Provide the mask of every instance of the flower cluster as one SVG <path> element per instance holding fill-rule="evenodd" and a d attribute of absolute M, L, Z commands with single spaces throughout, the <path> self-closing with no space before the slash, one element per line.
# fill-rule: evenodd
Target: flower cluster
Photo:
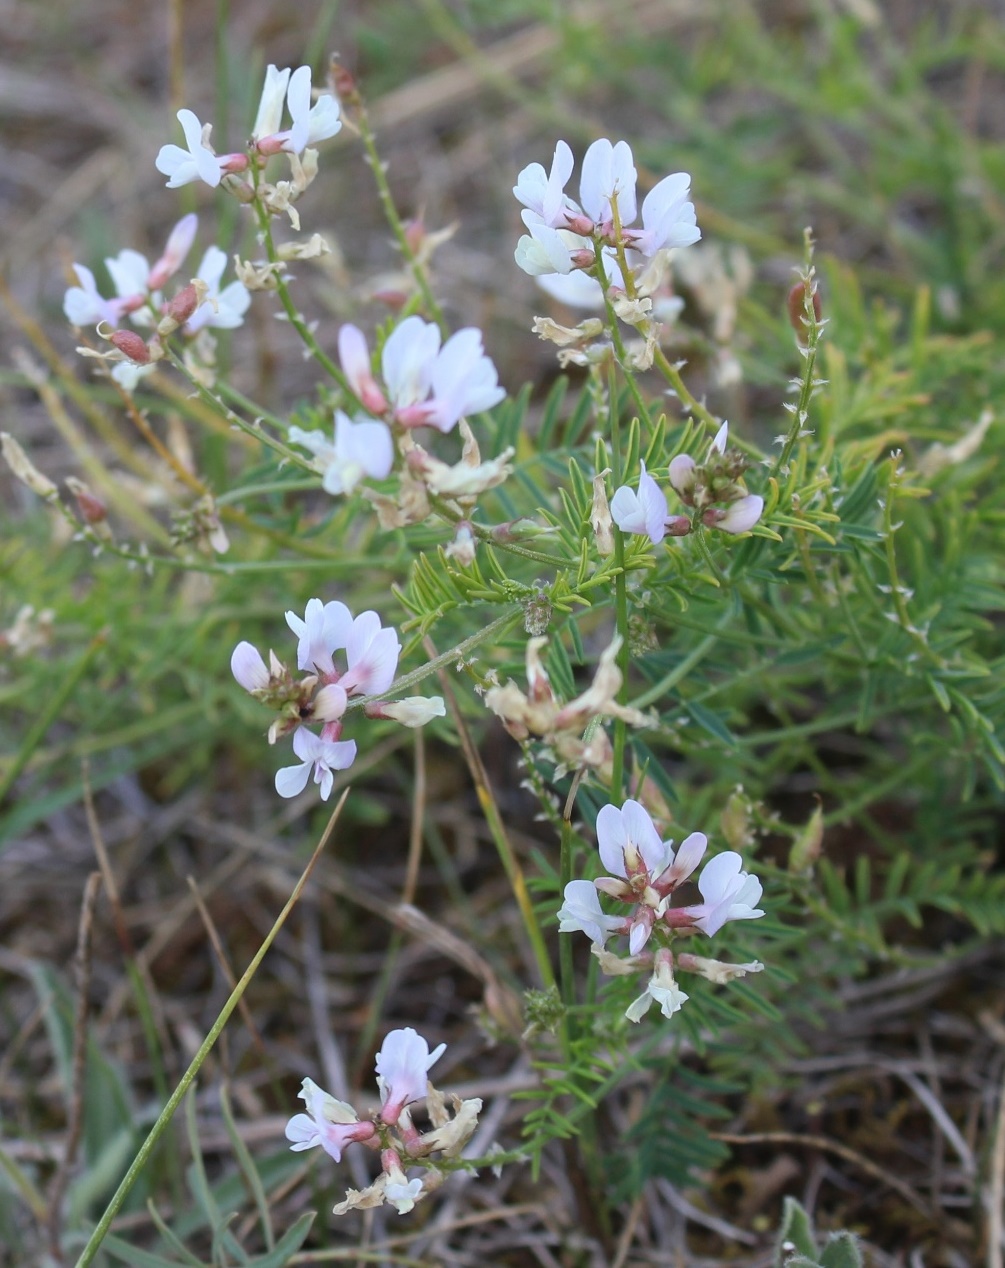
<path fill-rule="evenodd" d="M 741 477 L 747 463 L 741 454 L 726 451 L 728 424 L 724 423 L 713 440 L 705 463 L 699 466 L 689 454 L 679 454 L 669 463 L 669 480 L 681 501 L 695 512 L 693 519 L 687 515 L 670 515 L 666 496 L 642 464 L 637 490 L 625 485 L 616 490 L 610 502 L 610 514 L 622 532 L 648 536 L 655 545 L 667 535 L 684 536 L 698 523 L 733 534 L 749 531 L 760 519 L 764 504 L 763 497 L 747 493 Z"/>
<path fill-rule="evenodd" d="M 382 1171 L 373 1184 L 360 1191 L 348 1189 L 345 1200 L 334 1208 L 335 1215 L 388 1203 L 405 1215 L 415 1203 L 442 1183 L 444 1176 L 430 1155 L 437 1153 L 445 1160 L 457 1157 L 476 1129 L 481 1099 L 461 1100 L 451 1097 L 453 1115 L 447 1110 L 446 1098 L 429 1083 L 426 1073 L 442 1055 L 446 1046 L 442 1043 L 430 1053 L 427 1041 L 411 1028 L 390 1031 L 376 1057 L 376 1072 L 382 1108 L 370 1119 L 361 1120 L 352 1106 L 322 1091 L 311 1079 L 305 1077 L 300 1094 L 307 1112 L 294 1115 L 287 1124 L 285 1134 L 295 1152 L 320 1145 L 337 1163 L 348 1144 L 362 1143 L 379 1152 Z M 433 1129 L 421 1134 L 412 1123 L 410 1106 L 424 1098 Z M 414 1164 L 426 1169 L 425 1177 L 408 1179 L 404 1168 Z"/>
<path fill-rule="evenodd" d="M 126 249 L 104 261 L 116 295 L 108 299 L 100 293 L 93 271 L 78 262 L 72 265 L 78 284 L 65 291 L 64 314 L 74 326 L 98 326 L 114 332 L 106 336 L 116 349 L 103 358 L 115 362 L 111 374 L 128 391 L 164 356 L 162 338 L 180 329 L 182 335 L 191 339 L 208 328 L 232 329 L 242 324 L 251 296 L 242 282 L 234 281 L 220 289 L 227 260 L 226 254 L 214 244 L 207 248 L 192 279 L 168 301 L 162 295 L 162 287 L 180 270 L 193 244 L 198 225 L 196 214 L 187 214 L 173 227 L 161 257 L 152 265 L 138 250 Z M 127 317 L 134 326 L 156 329 L 149 340 L 120 327 Z"/>
<path fill-rule="evenodd" d="M 331 794 L 335 772 L 348 768 L 356 758 L 356 742 L 342 739 L 343 718 L 351 698 L 385 695 L 392 685 L 401 648 L 394 628 L 382 628 L 377 612 L 367 611 L 354 618 L 344 603 L 313 598 L 308 602 L 303 619 L 288 611 L 285 620 L 298 639 L 297 668 L 307 675 L 298 681 L 271 650 L 268 666 L 254 645 L 242 640 L 234 649 L 231 659 L 232 674 L 244 689 L 278 713 L 269 730 L 269 743 L 293 730 L 293 750 L 301 763 L 278 770 L 274 783 L 280 796 L 293 797 L 303 791 L 312 773 L 325 801 Z M 412 697 L 393 702 L 370 700 L 363 705 L 367 717 L 391 719 L 413 728 L 445 714 L 442 698 Z M 335 668 L 335 653 L 344 653 L 345 669 Z M 320 722 L 320 735 L 308 728 Z"/>
<path fill-rule="evenodd" d="M 348 385 L 366 411 L 351 417 L 337 410 L 333 440 L 319 431 L 290 427 L 288 440 L 311 451 L 327 492 L 337 494 L 352 492 L 364 478 L 380 480 L 388 476 L 393 466 L 395 434 L 406 466 L 395 498 L 364 488 L 364 495 L 375 505 L 382 527 L 393 528 L 423 520 L 429 512 L 429 494 L 455 499 L 462 515 L 479 493 L 500 483 L 507 477 L 512 449 L 482 464 L 478 445 L 463 416 L 491 408 L 505 396 L 492 361 L 484 354 L 480 330 L 468 327 L 457 332 L 442 345 L 439 327 L 413 314 L 400 323 L 388 337 L 381 352 L 382 387 L 374 376 L 365 335 L 350 323 L 340 328 L 338 350 Z M 413 439 L 412 429 L 425 425 L 445 433 L 459 425 L 463 440 L 462 462 L 452 467 L 431 456 Z"/>
<path fill-rule="evenodd" d="M 563 192 L 573 170 L 573 154 L 565 141 L 558 141 L 549 174 L 536 162 L 521 170 L 513 193 L 525 208 L 521 215 L 529 234 L 520 238 L 515 254 L 518 265 L 531 275 L 568 274 L 575 269 L 596 270 L 596 246 L 600 247 L 608 283 L 614 276 L 617 248 L 629 248 L 637 258 L 650 259 L 662 250 L 688 245 L 700 239 L 693 203 L 689 199 L 690 175 L 678 172 L 662 179 L 646 196 L 641 206 L 642 228 L 633 228 L 638 214 L 636 191 L 637 174 L 629 144 L 600 138 L 589 147 L 583 161 L 578 205 Z"/>
<path fill-rule="evenodd" d="M 699 931 L 712 938 L 728 921 L 758 918 L 765 913 L 756 907 L 763 890 L 756 877 L 742 870 L 742 856 L 730 850 L 711 858 L 696 881 L 703 902 L 684 906 L 672 907 L 673 894 L 695 872 L 705 853 L 708 838 L 701 832 L 691 833 L 674 852 L 672 841 L 663 841 L 645 809 L 638 801 L 626 800 L 620 809 L 607 803 L 597 815 L 598 854 L 608 874 L 593 881 L 573 880 L 566 885 L 563 904 L 558 913 L 560 932 L 583 931 L 591 940 L 602 970 L 610 975 L 631 973 L 651 963 L 653 970 L 645 991 L 627 1010 L 628 1019 L 638 1022 L 654 1001 L 669 1018 L 689 997 L 677 987 L 673 977 L 674 958 L 667 941 L 672 933 Z M 689 955 L 679 955 L 677 965 L 718 982 L 762 969 L 761 964 L 730 965 Z M 629 959 L 623 959 L 605 951 L 606 940 L 620 933 L 629 936 Z M 600 906 L 599 892 L 631 907 L 625 915 L 607 915 Z M 641 954 L 656 932 L 659 945 L 651 956 Z"/>
<path fill-rule="evenodd" d="M 244 202 L 259 195 L 272 211 L 290 210 L 289 203 L 310 183 L 316 171 L 316 153 L 307 147 L 334 136 L 341 128 L 338 101 L 329 93 L 322 93 L 312 105 L 311 69 L 306 66 L 281 70 L 269 64 L 251 137 L 246 151 L 218 155 L 210 143 L 212 124 L 203 124 L 191 110 L 181 109 L 177 114 L 186 145 L 169 144 L 162 146 L 155 160 L 156 169 L 168 177 L 167 187 L 174 188 L 199 180 L 215 188 L 230 176 L 229 189 Z M 275 186 L 248 184 L 243 175 L 250 171 L 256 181 L 263 160 L 282 151 L 290 157 L 294 181 Z M 281 128 L 284 100 L 292 126 Z"/>

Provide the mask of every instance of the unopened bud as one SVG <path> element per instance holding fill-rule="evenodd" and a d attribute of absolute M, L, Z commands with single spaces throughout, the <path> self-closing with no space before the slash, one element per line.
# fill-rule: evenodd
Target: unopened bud
<path fill-rule="evenodd" d="M 568 218 L 566 226 L 570 231 L 578 235 L 586 237 L 591 236 L 595 228 L 594 223 L 588 216 L 581 213 Z"/>
<path fill-rule="evenodd" d="M 445 716 L 445 706 L 442 697 L 408 697 L 398 701 L 390 702 L 379 701 L 363 706 L 366 716 L 376 719 L 392 720 L 410 728 L 417 728 L 425 725 L 434 718 Z"/>
<path fill-rule="evenodd" d="M 596 256 L 594 252 L 586 248 L 582 248 L 570 253 L 570 258 L 573 268 L 580 269 L 587 269 L 593 266 L 596 262 Z"/>
<path fill-rule="evenodd" d="M 355 78 L 347 68 L 333 56 L 330 61 L 329 66 L 328 81 L 332 91 L 339 101 L 348 105 L 358 106 L 362 104 L 362 99 Z"/>
<path fill-rule="evenodd" d="M 787 866 L 790 873 L 797 874 L 810 870 L 818 859 L 822 849 L 824 827 L 822 805 L 818 803 L 806 824 L 794 840 L 790 848 Z"/>
<path fill-rule="evenodd" d="M 201 301 L 200 290 L 196 285 L 190 282 L 179 290 L 169 302 L 166 307 L 165 316 L 173 321 L 175 327 L 185 324 L 197 309 Z M 167 331 L 161 331 L 158 326 L 159 333 L 171 333 Z"/>
<path fill-rule="evenodd" d="M 149 363 L 151 359 L 149 348 L 141 336 L 134 331 L 128 330 L 116 330 L 109 337 L 109 342 L 129 360 L 135 363 L 144 365 Z"/>
<path fill-rule="evenodd" d="M 606 491 L 605 480 L 608 470 L 593 477 L 593 500 L 591 514 L 591 523 L 595 536 L 598 554 L 603 557 L 608 557 L 614 552 L 613 523 Z"/>
<path fill-rule="evenodd" d="M 35 467 L 21 446 L 9 433 L 0 432 L 0 451 L 15 477 L 23 483 L 33 492 L 40 497 L 50 499 L 58 496 L 58 487 Z"/>
<path fill-rule="evenodd" d="M 665 523 L 665 529 L 668 536 L 684 536 L 691 532 L 692 526 L 690 519 L 686 516 L 681 515 L 668 518 Z"/>
<path fill-rule="evenodd" d="M 423 218 L 419 217 L 414 219 L 406 221 L 403 227 L 405 240 L 410 251 L 414 254 L 418 254 L 423 244 L 426 234 Z"/>
<path fill-rule="evenodd" d="M 107 520 L 107 506 L 84 482 L 74 476 L 67 476 L 66 481 L 67 486 L 74 496 L 83 521 L 92 526 Z"/>
<path fill-rule="evenodd" d="M 806 347 L 807 339 L 807 283 L 800 281 L 791 288 L 787 297 L 787 307 L 790 323 L 800 344 Z M 812 283 L 811 300 L 815 323 L 821 320 L 822 310 L 820 298 L 815 283 Z"/>
<path fill-rule="evenodd" d="M 381 303 L 395 311 L 401 310 L 410 298 L 404 290 L 393 288 L 384 288 L 372 292 L 371 297 L 374 301 Z"/>

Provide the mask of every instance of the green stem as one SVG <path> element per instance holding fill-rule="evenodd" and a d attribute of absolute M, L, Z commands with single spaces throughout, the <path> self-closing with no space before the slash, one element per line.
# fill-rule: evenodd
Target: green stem
<path fill-rule="evenodd" d="M 516 608 L 508 611 L 445 653 L 437 655 L 415 670 L 395 680 L 387 691 L 378 695 L 351 697 L 347 704 L 347 711 L 391 697 L 396 698 L 431 675 L 447 668 L 466 657 L 469 652 L 487 640 L 500 636 L 523 615 L 523 608 Z"/>
<path fill-rule="evenodd" d="M 619 702 L 625 704 L 630 657 L 628 630 L 628 612 L 624 534 L 615 526 L 613 530 L 615 563 L 617 568 L 615 576 L 615 605 L 616 627 L 621 643 L 617 656 L 617 664 L 622 676 L 622 684 L 618 694 Z M 611 796 L 612 803 L 620 803 L 624 779 L 624 759 L 627 731 L 626 722 L 621 718 L 616 718 L 613 725 Z M 621 484 L 623 469 L 620 418 L 614 397 L 614 370 L 612 366 L 609 389 L 609 411 L 611 431 L 612 473 L 615 489 Z M 629 374 L 629 383 L 634 381 Z"/>
<path fill-rule="evenodd" d="M 263 959 L 296 903 L 330 837 L 348 795 L 347 788 L 334 810 L 321 839 L 285 906 L 240 980 L 235 987 L 206 1037 L 143 1143 L 94 1229 L 77 1262 L 76 1268 L 85 1268 L 92 1263 L 117 1214 L 141 1172 L 231 1015 L 241 999 Z"/>
<path fill-rule="evenodd" d="M 575 1002 L 575 986 L 572 939 L 568 935 L 559 934 L 561 997 L 567 1009 L 572 1008 Z M 572 879 L 572 825 L 569 817 L 563 817 L 560 840 L 560 889 L 564 899 L 565 888 Z M 566 812 L 571 816 L 571 805 Z"/>
<path fill-rule="evenodd" d="M 696 417 L 700 419 L 715 433 L 721 425 L 721 421 L 701 402 L 688 390 L 677 367 L 670 362 L 661 348 L 657 345 L 654 356 L 654 365 L 672 388 L 684 407 Z"/>
<path fill-rule="evenodd" d="M 310 328 L 294 302 L 285 278 L 283 266 L 278 254 L 272 234 L 270 214 L 261 202 L 255 200 L 255 212 L 267 257 L 270 263 L 280 265 L 274 272 L 276 283 L 276 293 L 290 322 L 312 357 L 352 400 L 363 407 L 346 376 L 338 365 L 323 351 Z"/>
<path fill-rule="evenodd" d="M 436 322 L 444 336 L 449 332 L 441 307 L 433 294 L 426 271 L 413 250 L 398 212 L 387 180 L 385 167 L 380 157 L 365 106 L 360 100 L 356 121 L 373 175 L 384 215 L 396 239 L 399 248 L 407 263 L 426 310 Z"/>

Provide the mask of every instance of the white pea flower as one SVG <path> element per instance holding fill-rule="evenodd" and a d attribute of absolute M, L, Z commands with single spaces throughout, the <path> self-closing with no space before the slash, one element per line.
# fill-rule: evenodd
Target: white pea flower
<path fill-rule="evenodd" d="M 373 1122 L 361 1122 L 352 1106 L 331 1096 L 306 1077 L 299 1095 L 305 1102 L 307 1112 L 294 1115 L 288 1122 L 285 1129 L 286 1138 L 290 1141 L 292 1151 L 298 1152 L 320 1145 L 336 1162 L 340 1161 L 342 1152 L 348 1144 L 373 1138 L 377 1134 Z"/>
<path fill-rule="evenodd" d="M 382 1106 L 380 1116 L 383 1123 L 390 1127 L 396 1124 L 404 1107 L 426 1096 L 427 1072 L 446 1050 L 446 1043 L 441 1043 L 430 1053 L 427 1041 L 412 1028 L 408 1027 L 389 1032 L 376 1056 L 375 1065 Z"/>
<path fill-rule="evenodd" d="M 318 430 L 305 431 L 293 425 L 288 432 L 289 440 L 308 449 L 314 454 L 318 468 L 323 471 L 322 485 L 326 492 L 334 495 L 351 493 L 364 478 L 383 479 L 388 475 L 393 464 L 393 443 L 390 429 L 381 421 L 363 417 L 354 421 L 341 411 L 336 411 L 335 420 L 334 442 Z"/>
<path fill-rule="evenodd" d="M 423 1193 L 423 1185 L 421 1179 L 415 1178 L 409 1181 L 400 1166 L 392 1162 L 387 1169 L 387 1181 L 384 1187 L 384 1196 L 386 1201 L 395 1207 L 400 1215 L 410 1212 Z"/>
<path fill-rule="evenodd" d="M 611 514 L 619 529 L 623 532 L 649 536 L 654 545 L 660 543 L 666 534 L 668 522 L 670 518 L 666 497 L 646 470 L 645 463 L 640 462 L 641 470 L 637 492 L 626 485 L 619 487 L 615 492 L 610 503 Z"/>
<path fill-rule="evenodd" d="M 530 233 L 519 238 L 515 253 L 515 260 L 519 267 L 531 276 L 538 277 L 551 274 L 569 274 L 573 269 L 575 255 L 582 250 L 593 254 L 589 240 L 567 230 L 553 228 L 537 220 L 534 213 L 525 210 L 521 215 Z"/>
<path fill-rule="evenodd" d="M 327 801 L 333 788 L 334 772 L 346 769 L 354 763 L 357 747 L 355 741 L 338 741 L 325 739 L 316 735 L 305 727 L 299 727 L 293 735 L 293 747 L 295 755 L 302 759 L 301 764 L 280 769 L 275 775 L 275 787 L 280 796 L 287 798 L 294 797 L 304 790 L 313 770 L 314 782 L 320 785 L 321 799 Z"/>
<path fill-rule="evenodd" d="M 289 627 L 298 637 L 298 669 L 305 671 L 330 675 L 334 674 L 333 652 L 345 648 L 352 626 L 353 618 L 347 606 L 339 601 L 331 601 L 323 605 L 320 599 L 313 598 L 307 602 L 304 619 L 299 618 L 291 611 L 286 611 L 285 618 Z"/>
<path fill-rule="evenodd" d="M 632 1022 L 639 1022 L 654 1002 L 658 1004 L 663 1015 L 670 1019 L 690 997 L 678 987 L 673 975 L 673 963 L 671 953 L 662 948 L 656 955 L 653 973 L 643 994 L 630 1004 L 625 1015 Z"/>
<path fill-rule="evenodd" d="M 254 126 L 251 133 L 251 140 L 256 143 L 279 132 L 282 121 L 283 106 L 291 74 L 290 68 L 280 70 L 273 64 L 269 64 L 267 69 Z"/>
<path fill-rule="evenodd" d="M 228 260 L 225 252 L 214 245 L 207 248 L 195 277 L 206 284 L 206 297 L 184 326 L 184 333 L 191 336 L 206 327 L 224 329 L 232 329 L 241 325 L 251 302 L 250 292 L 241 281 L 233 281 L 221 290 L 220 282 Z"/>
<path fill-rule="evenodd" d="M 765 912 L 755 907 L 762 895 L 762 886 L 757 877 L 742 870 L 743 858 L 736 852 L 726 851 L 711 859 L 698 878 L 698 888 L 705 902 L 667 912 L 673 923 L 694 925 L 709 937 L 714 936 L 727 921 L 760 918 Z"/>
<path fill-rule="evenodd" d="M 581 931 L 589 937 L 595 946 L 602 946 L 610 936 L 625 931 L 625 918 L 605 914 L 602 910 L 595 884 L 586 880 L 572 880 L 565 886 L 564 901 L 558 912 L 559 932 Z"/>
<path fill-rule="evenodd" d="M 580 200 L 584 210 L 596 223 L 605 224 L 612 219 L 611 201 L 616 199 L 621 226 L 629 226 L 637 218 L 636 185 L 637 175 L 630 146 L 623 140 L 614 145 L 604 137 L 592 143 L 585 154 L 582 167 L 580 190 Z"/>
<path fill-rule="evenodd" d="M 386 341 L 382 353 L 382 372 L 395 417 L 405 427 L 429 425 L 444 433 L 452 430 L 462 416 L 487 410 L 503 399 L 505 392 L 498 384 L 497 372 L 491 360 L 484 354 L 481 332 L 475 328 L 465 328 L 452 335 L 441 348 L 439 327 L 416 316 L 409 316 L 395 329 Z"/>
<path fill-rule="evenodd" d="M 196 180 L 201 180 L 214 188 L 218 186 L 232 156 L 218 157 L 209 146 L 204 127 L 198 118 L 191 110 L 184 109 L 177 111 L 177 118 L 182 127 L 187 149 L 171 143 L 162 146 L 155 160 L 156 169 L 169 178 L 166 185 L 170 188 L 175 188 Z"/>
<path fill-rule="evenodd" d="M 331 94 L 323 92 L 312 106 L 311 69 L 304 65 L 292 72 L 288 69 L 281 70 L 269 65 L 251 140 L 261 154 L 270 155 L 281 151 L 300 156 L 308 146 L 335 135 L 342 127 L 339 115 L 339 104 Z M 283 93 L 293 125 L 289 129 L 281 130 Z"/>
<path fill-rule="evenodd" d="M 646 196 L 642 205 L 643 229 L 630 229 L 625 232 L 626 243 L 643 255 L 650 258 L 659 250 L 690 245 L 698 241 L 701 235 L 696 223 L 695 208 L 689 199 L 690 187 L 690 174 L 681 172 L 664 177 Z"/>
<path fill-rule="evenodd" d="M 522 169 L 512 191 L 520 203 L 540 217 L 542 224 L 552 228 L 566 227 L 570 213 L 575 214 L 578 209 L 564 194 L 564 188 L 572 173 L 574 162 L 572 151 L 564 140 L 558 140 L 555 150 L 550 173 L 546 174 L 542 165 L 535 162 Z"/>

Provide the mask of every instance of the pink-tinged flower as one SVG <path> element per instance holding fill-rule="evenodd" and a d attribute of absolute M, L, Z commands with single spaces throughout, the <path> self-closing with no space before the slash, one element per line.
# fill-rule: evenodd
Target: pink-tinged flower
<path fill-rule="evenodd" d="M 429 391 L 431 366 L 439 351 L 441 338 L 438 327 L 413 314 L 399 324 L 385 342 L 381 358 L 382 372 L 395 412 L 400 413 L 425 400 Z"/>
<path fill-rule="evenodd" d="M 334 443 L 319 430 L 305 431 L 293 425 L 288 432 L 289 440 L 308 449 L 315 455 L 316 465 L 323 473 L 322 485 L 326 492 L 334 495 L 351 493 L 364 478 L 383 479 L 388 475 L 393 464 L 393 444 L 390 430 L 385 423 L 364 417 L 354 421 L 341 411 L 335 413 Z"/>
<path fill-rule="evenodd" d="M 305 1078 L 299 1095 L 305 1102 L 307 1112 L 294 1115 L 286 1125 L 285 1134 L 293 1151 L 298 1152 L 320 1145 L 336 1162 L 340 1161 L 343 1149 L 352 1142 L 371 1139 L 377 1134 L 373 1122 L 360 1122 L 352 1106 L 331 1096 L 320 1088 L 310 1078 Z"/>
<path fill-rule="evenodd" d="M 727 851 L 716 856 L 706 865 L 698 879 L 698 887 L 705 902 L 680 909 L 670 917 L 686 914 L 688 921 L 710 937 L 717 933 L 729 920 L 754 919 L 763 916 L 765 912 L 755 907 L 762 894 L 762 886 L 756 876 L 742 871 L 742 858 L 737 852 Z"/>
<path fill-rule="evenodd" d="M 658 250 L 690 245 L 698 241 L 702 235 L 696 224 L 695 207 L 688 197 L 690 189 L 690 174 L 681 172 L 664 177 L 646 196 L 642 205 L 643 228 L 626 231 L 624 236 L 627 244 L 647 257 L 652 257 Z"/>
<path fill-rule="evenodd" d="M 160 289 L 168 279 L 178 271 L 192 246 L 198 226 L 198 217 L 192 212 L 181 218 L 172 229 L 163 253 L 150 270 L 146 280 L 146 288 L 151 291 Z"/>
<path fill-rule="evenodd" d="M 491 360 L 484 354 L 481 332 L 474 328 L 459 329 L 441 348 L 439 328 L 412 315 L 400 324 L 385 343 L 382 355 L 382 370 L 397 420 L 405 426 L 430 425 L 445 433 L 451 430 L 462 416 L 487 410 L 503 399 L 505 392 L 498 384 L 497 372 Z"/>
<path fill-rule="evenodd" d="M 653 973 L 644 993 L 629 1005 L 625 1015 L 632 1022 L 639 1022 L 654 1002 L 658 1003 L 664 1016 L 671 1018 L 690 997 L 678 987 L 673 975 L 673 962 L 671 953 L 666 949 L 660 949 L 656 954 Z"/>
<path fill-rule="evenodd" d="M 588 149 L 583 161 L 580 190 L 580 201 L 585 212 L 597 223 L 604 224 L 612 220 L 611 202 L 616 198 L 619 220 L 623 226 L 628 226 L 635 220 L 637 212 L 636 195 L 636 183 L 637 175 L 630 146 L 623 140 L 614 145 L 607 139 L 597 139 Z"/>
<path fill-rule="evenodd" d="M 585 880 L 572 880 L 565 886 L 564 901 L 558 912 L 559 932 L 581 931 L 589 937 L 595 946 L 603 946 L 607 939 L 615 934 L 626 932 L 626 921 L 624 917 L 611 916 L 604 913 L 600 905 L 597 889 L 592 882 Z"/>
<path fill-rule="evenodd" d="M 312 598 L 307 604 L 304 619 L 298 618 L 294 612 L 287 611 L 285 615 L 288 626 L 298 637 L 298 669 L 329 675 L 334 675 L 333 652 L 346 647 L 353 624 L 353 618 L 346 605 L 335 600 L 323 605 L 320 599 Z"/>
<path fill-rule="evenodd" d="M 346 323 L 339 329 L 338 348 L 340 362 L 352 389 L 365 408 L 376 414 L 383 414 L 388 408 L 388 403 L 372 372 L 369 352 L 364 335 L 356 326 Z"/>
<path fill-rule="evenodd" d="M 220 283 L 227 261 L 226 253 L 214 245 L 208 248 L 203 257 L 196 276 L 207 284 L 206 298 L 189 319 L 184 328 L 184 333 L 190 336 L 205 327 L 225 329 L 233 329 L 241 325 L 251 302 L 250 293 L 241 281 L 233 281 L 221 291 Z"/>
<path fill-rule="evenodd" d="M 620 809 L 611 804 L 604 805 L 598 814 L 596 824 L 599 854 L 604 865 L 610 875 L 628 879 L 644 870 L 653 878 L 660 874 L 673 859 L 672 842 L 663 842 L 649 815 L 639 802 L 628 798 Z"/>
<path fill-rule="evenodd" d="M 764 500 L 760 495 L 748 494 L 733 502 L 726 509 L 712 508 L 705 511 L 702 518 L 705 525 L 730 533 L 737 534 L 749 531 L 759 520 L 763 512 Z"/>
<path fill-rule="evenodd" d="M 391 626 L 382 630 L 379 615 L 373 611 L 367 611 L 354 618 L 345 644 L 347 669 L 338 682 L 348 694 L 381 694 L 388 689 L 393 681 L 401 648 L 395 631 Z"/>
<path fill-rule="evenodd" d="M 395 1125 L 404 1107 L 426 1096 L 427 1088 L 427 1072 L 445 1051 L 446 1045 L 442 1043 L 430 1053 L 427 1041 L 410 1027 L 389 1032 L 376 1056 L 376 1071 L 382 1106 L 380 1118 L 388 1126 Z"/>
<path fill-rule="evenodd" d="M 564 140 L 559 140 L 556 145 L 550 173 L 546 174 L 542 164 L 532 163 L 520 171 L 513 192 L 518 201 L 538 216 L 543 224 L 551 228 L 565 227 L 571 214 L 575 215 L 578 209 L 564 194 L 564 188 L 572 173 L 574 162 L 572 151 Z"/>
<path fill-rule="evenodd" d="M 628 798 L 620 809 L 611 804 L 603 806 L 597 817 L 597 834 L 600 857 L 609 874 L 594 881 L 596 889 L 622 902 L 634 904 L 634 911 L 623 920 L 622 928 L 628 931 L 630 955 L 636 955 L 649 939 L 654 924 L 668 906 L 671 894 L 697 867 L 707 843 L 703 833 L 692 833 L 682 844 L 675 857 L 672 841 L 662 841 L 649 815 L 640 803 Z"/>
<path fill-rule="evenodd" d="M 693 458 L 687 454 L 678 454 L 671 460 L 668 470 L 669 481 L 682 500 L 688 505 L 692 505 L 694 492 L 697 482 L 697 467 Z"/>
<path fill-rule="evenodd" d="M 618 487 L 611 500 L 610 509 L 614 521 L 623 532 L 649 536 L 654 544 L 661 542 L 666 534 L 669 512 L 666 498 L 652 477 L 647 472 L 643 461 L 637 492 L 626 486 Z"/>
<path fill-rule="evenodd" d="M 300 765 L 280 769 L 275 775 L 275 786 L 278 794 L 286 798 L 294 797 L 303 791 L 313 770 L 314 782 L 320 785 L 322 800 L 327 800 L 333 788 L 334 772 L 346 769 L 353 764 L 356 754 L 356 741 L 336 741 L 320 738 L 304 727 L 299 727 L 293 735 L 293 751 L 302 761 Z"/>
<path fill-rule="evenodd" d="M 199 179 L 214 188 L 218 186 L 232 156 L 218 157 L 204 139 L 204 128 L 197 116 L 187 108 L 177 111 L 177 117 L 182 127 L 187 149 L 171 143 L 162 146 L 155 160 L 156 169 L 168 177 L 167 186 L 172 189 Z"/>
<path fill-rule="evenodd" d="M 162 255 L 152 268 L 142 253 L 126 248 L 115 257 L 105 258 L 105 264 L 116 292 L 116 298 L 107 300 L 99 294 L 92 272 L 81 264 L 73 264 L 80 285 L 68 289 L 64 298 L 64 313 L 75 326 L 95 325 L 102 321 L 116 327 L 122 317 L 147 304 L 151 293 L 159 289 L 180 267 L 191 246 L 199 223 L 195 214 L 187 214 L 174 226 Z"/>

